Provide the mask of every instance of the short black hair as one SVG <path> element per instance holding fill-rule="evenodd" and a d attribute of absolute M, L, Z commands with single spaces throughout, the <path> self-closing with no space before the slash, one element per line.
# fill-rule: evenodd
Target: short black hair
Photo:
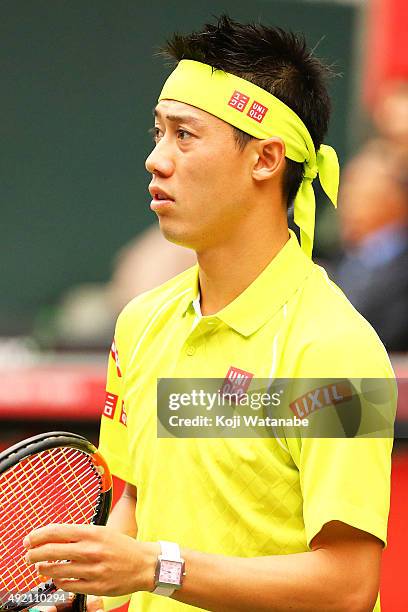
<path fill-rule="evenodd" d="M 202 30 L 185 35 L 176 33 L 169 39 L 161 50 L 161 54 L 178 62 L 183 59 L 195 60 L 245 79 L 273 94 L 293 110 L 302 120 L 308 129 L 316 149 L 321 145 L 328 129 L 331 106 L 326 86 L 326 79 L 333 74 L 330 68 L 317 58 L 308 50 L 304 36 L 273 27 L 254 23 L 242 24 L 224 14 L 220 16 L 215 24 L 205 24 Z M 287 166 L 283 181 L 283 191 L 289 206 L 293 201 L 303 179 L 303 165 L 287 158 Z M 243 149 L 253 137 L 237 128 L 233 128 L 238 146 Z"/>

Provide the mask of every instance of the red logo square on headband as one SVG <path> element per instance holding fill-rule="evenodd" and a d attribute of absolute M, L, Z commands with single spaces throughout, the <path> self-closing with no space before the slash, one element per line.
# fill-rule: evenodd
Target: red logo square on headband
<path fill-rule="evenodd" d="M 113 419 L 114 417 L 116 407 L 118 400 L 118 396 L 114 394 L 107 392 L 106 393 L 105 400 L 105 404 L 103 412 L 103 415 L 109 418 Z"/>
<path fill-rule="evenodd" d="M 236 90 L 235 90 L 228 104 L 229 105 L 239 111 L 242 112 L 244 111 L 247 104 L 249 100 L 249 97 Z"/>
<path fill-rule="evenodd" d="M 249 116 L 253 119 L 259 123 L 261 123 L 263 120 L 268 110 L 269 109 L 258 102 L 254 101 L 252 105 L 247 114 Z"/>

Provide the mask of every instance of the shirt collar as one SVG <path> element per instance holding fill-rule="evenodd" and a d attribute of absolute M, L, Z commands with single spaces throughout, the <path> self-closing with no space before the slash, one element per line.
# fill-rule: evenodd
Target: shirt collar
<path fill-rule="evenodd" d="M 297 290 L 306 278 L 310 274 L 314 264 L 302 251 L 295 234 L 289 229 L 290 238 L 279 252 L 254 281 L 233 301 L 213 316 L 219 319 L 243 336 L 248 336 L 255 332 L 273 316 L 289 299 Z M 193 307 L 192 303 L 198 294 L 198 267 L 191 293 L 186 296 L 186 307 L 184 312 Z"/>

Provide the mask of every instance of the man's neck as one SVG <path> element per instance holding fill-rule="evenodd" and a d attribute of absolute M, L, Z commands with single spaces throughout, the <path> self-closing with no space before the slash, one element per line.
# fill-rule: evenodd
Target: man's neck
<path fill-rule="evenodd" d="M 201 299 L 201 311 L 203 315 L 215 314 L 235 299 L 257 278 L 284 246 L 289 238 L 288 227 L 284 222 L 281 227 L 275 228 L 273 233 L 265 231 L 260 228 L 256 235 L 248 237 L 243 241 L 240 237 L 230 238 L 222 244 L 197 254 L 199 266 L 199 279 Z"/>

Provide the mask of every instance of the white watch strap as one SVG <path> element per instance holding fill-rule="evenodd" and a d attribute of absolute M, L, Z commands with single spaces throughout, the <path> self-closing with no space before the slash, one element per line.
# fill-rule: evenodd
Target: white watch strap
<path fill-rule="evenodd" d="M 177 543 L 165 541 L 159 541 L 161 548 L 161 555 L 165 558 L 172 561 L 181 561 L 181 554 L 179 545 Z"/>
<path fill-rule="evenodd" d="M 176 543 L 165 541 L 159 541 L 161 549 L 161 555 L 162 557 L 171 561 L 181 561 L 181 554 L 179 545 Z M 151 592 L 155 594 L 168 597 L 172 595 L 176 589 L 170 585 L 168 586 L 158 586 Z"/>

